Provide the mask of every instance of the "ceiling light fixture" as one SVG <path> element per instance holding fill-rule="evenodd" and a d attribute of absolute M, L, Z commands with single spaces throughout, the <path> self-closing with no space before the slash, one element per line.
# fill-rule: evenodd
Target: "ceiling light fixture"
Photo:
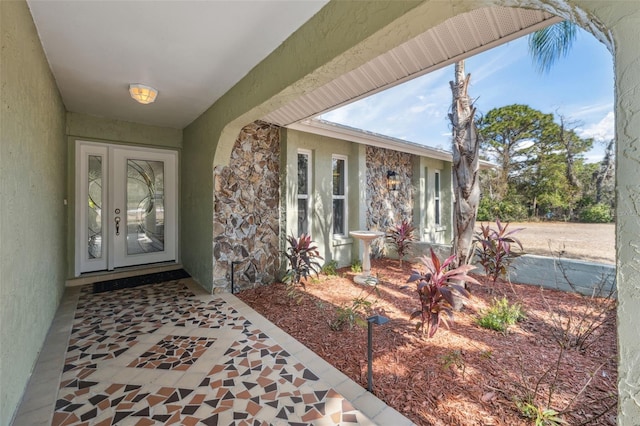
<path fill-rule="evenodd" d="M 148 86 L 140 84 L 129 84 L 129 92 L 132 98 L 138 102 L 142 104 L 146 104 L 153 103 L 157 96 L 158 92 L 155 88 Z"/>

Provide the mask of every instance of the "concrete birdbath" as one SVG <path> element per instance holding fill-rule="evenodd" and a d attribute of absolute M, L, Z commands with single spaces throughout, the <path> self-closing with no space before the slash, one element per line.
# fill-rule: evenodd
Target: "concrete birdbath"
<path fill-rule="evenodd" d="M 377 279 L 371 276 L 370 271 L 371 267 L 370 262 L 370 248 L 371 242 L 375 239 L 386 235 L 382 232 L 378 231 L 359 230 L 348 232 L 352 237 L 363 241 L 364 246 L 362 262 L 363 273 L 354 277 L 355 282 L 362 285 L 374 285 L 377 283 Z"/>

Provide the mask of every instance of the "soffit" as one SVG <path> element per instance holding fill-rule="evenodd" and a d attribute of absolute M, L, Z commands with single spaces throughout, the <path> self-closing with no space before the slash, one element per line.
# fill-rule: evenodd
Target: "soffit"
<path fill-rule="evenodd" d="M 561 20 L 560 18 L 542 11 L 516 8 L 498 7 L 490 7 L 476 10 L 456 16 L 334 80 L 319 88 L 305 94 L 263 117 L 265 121 L 284 126 L 315 116 L 430 72 L 449 65 L 455 62 L 510 41 Z"/>

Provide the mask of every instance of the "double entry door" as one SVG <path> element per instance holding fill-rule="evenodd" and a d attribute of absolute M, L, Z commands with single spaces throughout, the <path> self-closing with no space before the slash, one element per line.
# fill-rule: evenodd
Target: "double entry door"
<path fill-rule="evenodd" d="M 177 153 L 173 151 L 76 141 L 76 275 L 86 272 L 114 269 L 120 267 L 177 260 Z"/>

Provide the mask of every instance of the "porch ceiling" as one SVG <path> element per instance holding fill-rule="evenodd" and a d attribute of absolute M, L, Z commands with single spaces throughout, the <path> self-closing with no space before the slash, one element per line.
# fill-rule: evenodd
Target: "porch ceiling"
<path fill-rule="evenodd" d="M 492 7 L 475 10 L 452 18 L 319 88 L 303 95 L 265 116 L 264 120 L 282 126 L 286 126 L 328 111 L 451 64 L 457 61 L 505 43 L 562 20 L 558 17 L 542 11 L 516 8 Z"/>
<path fill-rule="evenodd" d="M 183 128 L 195 119 L 304 23 L 326 4 L 329 0 L 237 1 L 61 1 L 27 0 L 43 47 L 66 108 L 71 111 L 134 122 L 177 128 Z M 152 86 L 159 90 L 157 101 L 149 105 L 140 105 L 128 96 L 129 83 L 140 83 Z"/>

